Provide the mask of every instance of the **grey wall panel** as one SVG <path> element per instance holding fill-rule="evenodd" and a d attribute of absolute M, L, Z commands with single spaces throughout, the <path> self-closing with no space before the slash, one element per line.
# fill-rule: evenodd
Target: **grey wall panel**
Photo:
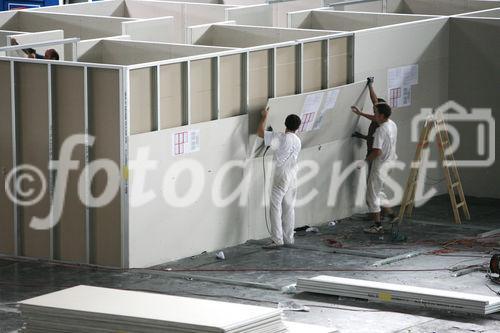
<path fill-rule="evenodd" d="M 305 43 L 304 46 L 303 73 L 303 91 L 308 92 L 317 90 L 321 90 L 322 84 L 322 42 L 316 42 L 312 43 Z"/>
<path fill-rule="evenodd" d="M 66 139 L 72 135 L 85 133 L 84 104 L 84 72 L 82 67 L 58 66 L 53 66 L 53 100 L 55 141 L 54 142 L 54 158 L 58 159 L 60 150 Z M 85 165 L 85 151 L 84 146 L 80 144 L 74 148 L 71 158 L 79 162 L 79 169 L 69 172 L 62 215 L 57 227 L 57 234 L 55 250 L 55 258 L 66 261 L 85 262 L 86 258 L 85 208 L 84 204 L 80 199 L 78 193 L 78 181 Z"/>
<path fill-rule="evenodd" d="M 190 85 L 191 93 L 190 91 L 191 103 L 191 123 L 198 123 L 213 120 L 213 95 L 214 93 L 213 78 L 214 73 L 212 63 L 212 59 L 195 60 L 191 62 Z"/>
<path fill-rule="evenodd" d="M 269 61 L 270 59 L 268 50 L 263 50 L 265 51 L 250 52 L 249 61 L 249 107 L 248 111 L 249 117 L 249 133 L 256 133 L 256 125 L 260 116 L 260 111 L 266 106 L 269 95 L 270 86 L 269 75 Z"/>
<path fill-rule="evenodd" d="M 19 148 L 20 152 L 20 163 L 32 165 L 41 171 L 46 180 L 48 180 L 49 135 L 48 90 L 47 86 L 48 78 L 47 65 L 28 63 L 16 63 L 18 95 L 17 99 L 19 116 L 20 142 Z M 50 258 L 50 230 L 35 230 L 29 226 L 33 217 L 45 218 L 48 214 L 50 209 L 48 187 L 42 198 L 38 203 L 23 207 L 21 211 L 22 255 L 31 257 L 44 258 Z M 43 188 L 40 180 L 29 183 L 24 183 L 24 189 L 32 188 L 37 193 L 41 192 Z"/>
<path fill-rule="evenodd" d="M 276 96 L 283 96 L 295 94 L 296 90 L 297 69 L 296 66 L 296 46 L 291 46 L 289 47 L 285 47 L 277 48 L 276 55 Z"/>
<path fill-rule="evenodd" d="M 130 71 L 130 117 L 131 134 L 145 133 L 153 130 L 153 119 L 155 104 L 154 97 L 155 99 L 155 88 L 154 81 L 155 79 L 152 67 L 144 68 Z"/>
<path fill-rule="evenodd" d="M 472 108 L 486 108 L 492 110 L 492 115 L 497 121 L 500 117 L 500 101 L 498 97 L 498 87 L 500 87 L 500 62 L 500 45 L 498 41 L 498 32 L 500 28 L 500 19 L 486 19 L 452 18 L 450 22 L 450 53 L 449 92 L 450 98 L 465 107 L 469 113 Z M 500 190 L 497 183 L 500 164 L 498 160 L 500 153 L 500 137 L 497 133 L 495 137 L 496 158 L 494 164 L 488 167 L 464 168 L 460 169 L 465 193 L 471 196 L 500 198 Z M 472 118 L 470 124 L 465 124 L 461 126 L 454 124 L 460 130 L 461 138 L 461 145 L 459 149 L 463 153 L 457 154 L 456 158 L 462 158 L 474 160 L 484 159 L 488 156 L 478 156 L 478 124 Z M 486 137 L 486 153 L 490 146 Z M 484 134 L 489 135 L 489 131 Z"/>
<path fill-rule="evenodd" d="M 220 58 L 220 114 L 221 118 L 225 118 L 239 115 L 243 113 L 242 106 L 242 54 L 227 56 Z"/>
<path fill-rule="evenodd" d="M 110 159 L 120 166 L 120 102 L 119 71 L 110 69 L 96 69 L 89 69 L 89 109 L 92 116 L 90 133 L 95 136 L 95 142 L 92 148 L 91 160 Z M 107 206 L 92 209 L 91 235 L 94 244 L 91 263 L 109 266 L 121 266 L 121 208 L 119 191 Z M 92 185 L 92 192 L 95 197 L 101 194 L 107 184 L 107 175 L 101 171 L 94 177 Z"/>
<path fill-rule="evenodd" d="M 182 97 L 183 91 L 182 68 L 182 64 L 173 64 L 169 65 L 162 65 L 160 68 L 160 107 L 161 129 L 176 127 L 183 125 L 183 106 Z"/>
<path fill-rule="evenodd" d="M 11 170 L 13 166 L 12 151 L 11 101 L 10 66 L 10 62 L 1 60 L 0 65 L 0 154 L 0 184 L 4 185 L 8 174 Z M 14 216 L 13 211 L 14 207 L 12 202 L 7 195 L 3 187 L 0 191 L 0 253 L 7 254 L 15 254 L 14 229 Z"/>

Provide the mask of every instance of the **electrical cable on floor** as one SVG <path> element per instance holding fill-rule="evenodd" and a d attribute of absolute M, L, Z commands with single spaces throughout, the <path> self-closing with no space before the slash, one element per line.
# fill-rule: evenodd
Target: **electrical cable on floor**
<path fill-rule="evenodd" d="M 500 291 L 496 291 L 492 288 L 486 283 L 485 282 L 485 286 L 497 295 L 500 296 Z"/>
<path fill-rule="evenodd" d="M 265 161 L 265 157 L 270 147 L 271 146 L 267 146 L 263 154 L 262 160 L 263 166 L 264 190 L 263 188 L 264 196 L 264 213 L 266 225 L 266 227 L 270 236 L 272 236 L 270 228 L 269 223 L 267 216 L 267 199 L 266 195 L 267 185 L 266 172 Z"/>

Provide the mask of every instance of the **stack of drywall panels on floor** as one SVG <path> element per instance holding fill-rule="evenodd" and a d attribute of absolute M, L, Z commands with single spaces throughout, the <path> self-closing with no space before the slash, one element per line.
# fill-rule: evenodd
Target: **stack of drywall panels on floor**
<path fill-rule="evenodd" d="M 415 305 L 432 308 L 442 309 L 450 311 L 463 312 L 484 315 L 500 311 L 500 297 L 493 297 L 449 291 L 386 283 L 354 279 L 343 278 L 328 276 L 319 276 L 309 279 L 299 279 L 297 285 L 298 291 L 350 297 L 382 302 Z"/>
<path fill-rule="evenodd" d="M 20 302 L 20 309 L 26 324 L 25 332 L 35 333 L 68 332 L 78 333 L 111 332 L 145 333 L 174 332 L 194 332 L 198 333 L 205 332 L 271 333 L 288 332 L 281 319 L 281 310 L 262 307 L 188 298 L 142 292 L 120 290 L 87 286 L 77 286 Z"/>

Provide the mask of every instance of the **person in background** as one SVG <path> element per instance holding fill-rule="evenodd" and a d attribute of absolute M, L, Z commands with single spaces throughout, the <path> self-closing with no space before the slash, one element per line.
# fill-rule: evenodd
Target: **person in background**
<path fill-rule="evenodd" d="M 274 150 L 274 176 L 270 200 L 271 238 L 272 242 L 264 247 L 264 249 L 276 249 L 286 245 L 291 245 L 294 243 L 295 207 L 297 188 L 296 190 L 297 175 L 298 169 L 297 162 L 299 153 L 301 149 L 301 139 L 294 133 L 299 129 L 301 122 L 301 118 L 295 114 L 291 114 L 286 117 L 285 124 L 286 129 L 284 133 L 269 131 L 265 131 L 265 125 L 268 117 L 269 109 L 267 108 L 261 112 L 261 119 L 257 131 L 257 135 L 264 139 L 265 146 L 270 147 Z"/>
<path fill-rule="evenodd" d="M 55 60 L 59 60 L 59 56 L 58 52 L 54 49 L 49 49 L 45 51 L 44 55 L 41 55 L 37 53 L 35 49 L 31 48 L 26 48 L 28 49 L 23 49 L 23 51 L 28 57 L 29 58 L 38 59 Z M 16 39 L 15 38 L 11 38 L 11 45 L 19 45 Z"/>

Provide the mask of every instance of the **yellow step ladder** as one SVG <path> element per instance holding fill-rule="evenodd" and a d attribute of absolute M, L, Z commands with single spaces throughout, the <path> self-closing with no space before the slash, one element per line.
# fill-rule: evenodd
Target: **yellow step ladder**
<path fill-rule="evenodd" d="M 398 217 L 398 223 L 402 222 L 405 216 L 411 217 L 412 215 L 415 203 L 415 195 L 419 172 L 422 162 L 422 156 L 425 148 L 427 148 L 429 143 L 429 136 L 434 128 L 441 162 L 446 180 L 454 217 L 454 223 L 461 224 L 461 215 L 459 209 L 461 208 L 466 219 L 470 221 L 470 215 L 468 206 L 465 197 L 457 166 L 452 152 L 447 151 L 450 146 L 450 140 L 444 118 L 442 113 L 439 112 L 434 115 L 430 115 L 427 119 L 421 132 L 414 159 L 412 163 Z M 457 202 L 457 193 L 459 199 Z"/>

